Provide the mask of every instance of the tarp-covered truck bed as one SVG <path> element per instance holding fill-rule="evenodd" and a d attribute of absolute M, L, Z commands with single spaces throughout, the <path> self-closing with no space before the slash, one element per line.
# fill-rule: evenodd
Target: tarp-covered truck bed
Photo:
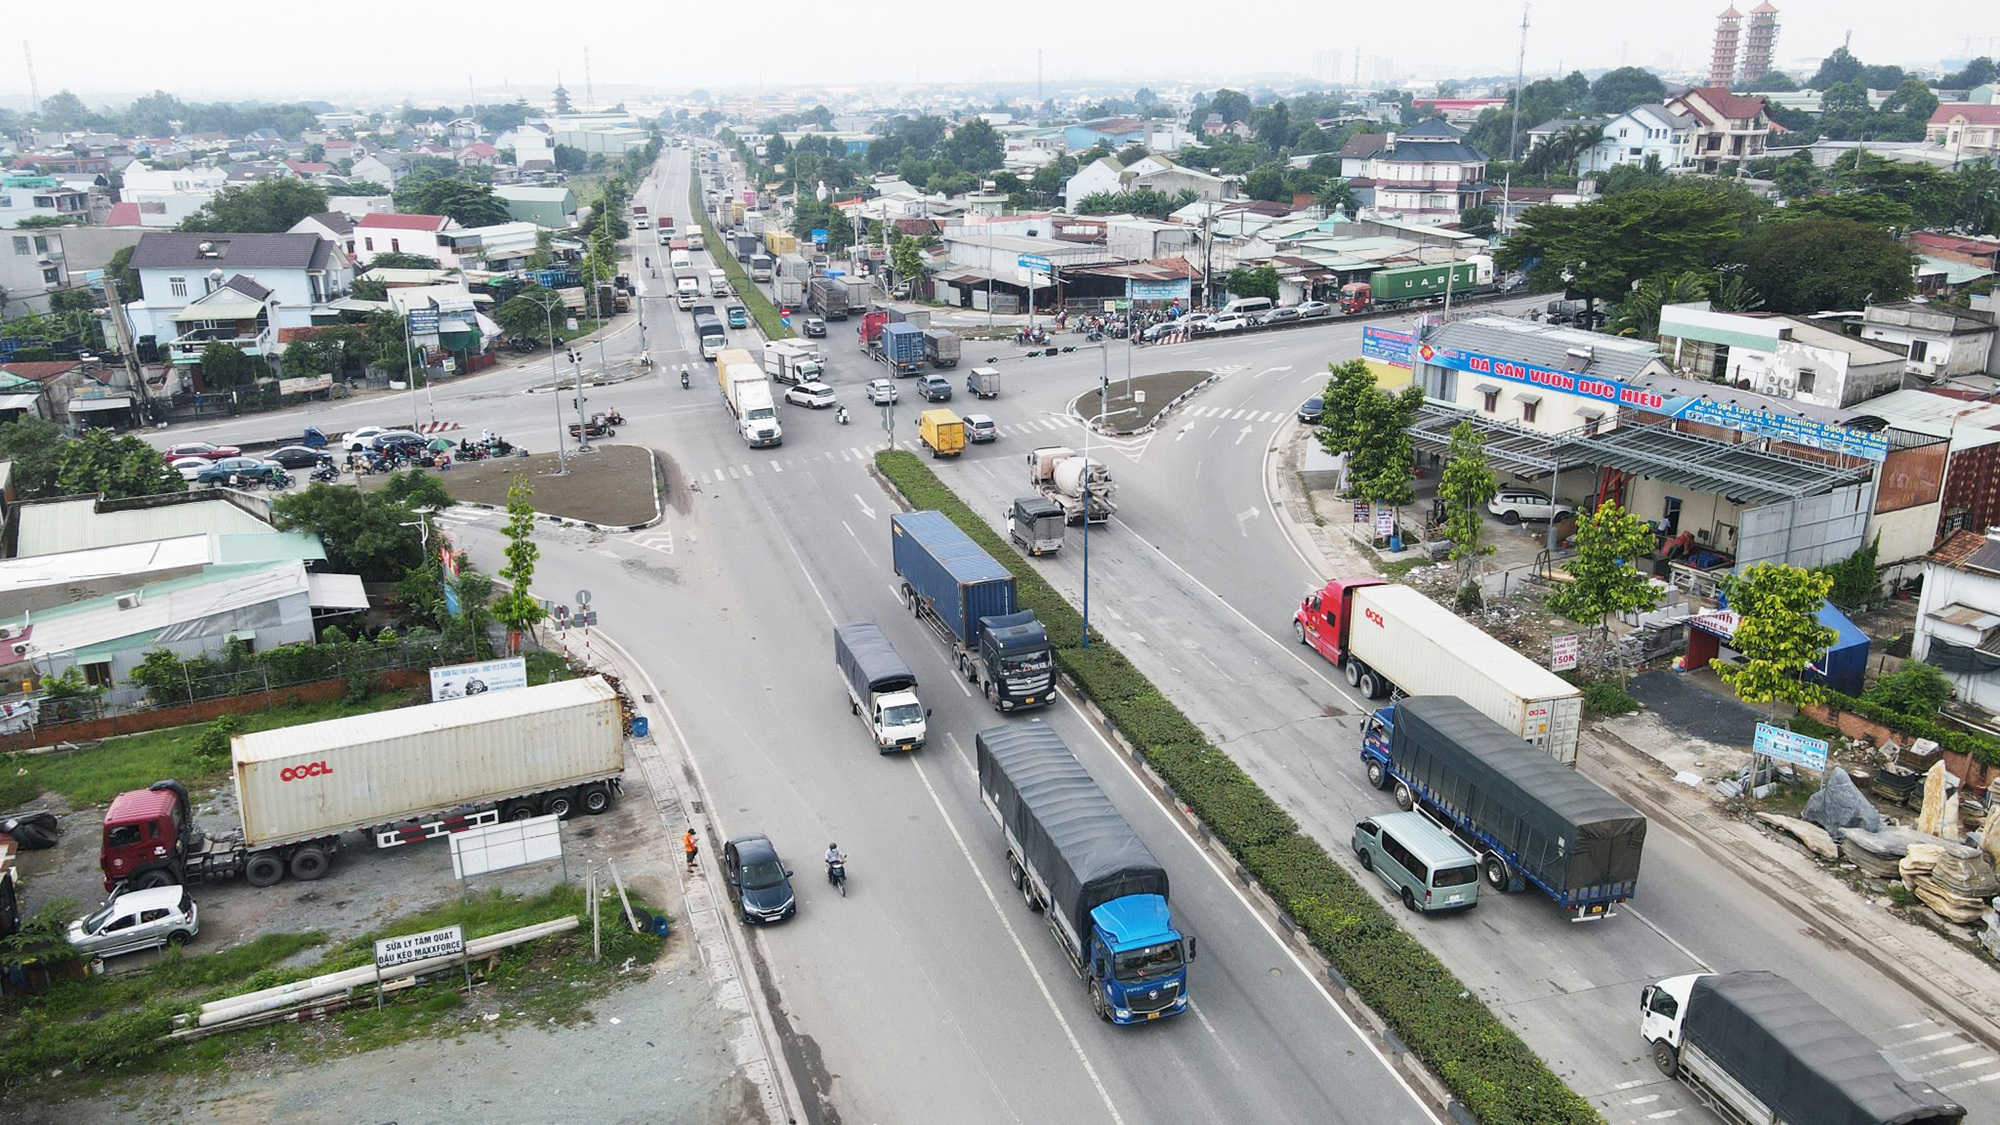
<path fill-rule="evenodd" d="M 1091 912 L 1099 905 L 1130 895 L 1168 895 L 1167 875 L 1059 736 L 1045 725 L 1023 723 L 979 731 L 975 737 L 978 775 L 982 793 L 1017 842 L 1024 858 L 1047 882 L 1052 898 L 1051 909 L 1060 909 L 1074 938 L 1092 933 Z"/>
<path fill-rule="evenodd" d="M 877 625 L 871 622 L 856 622 L 835 626 L 835 652 L 838 668 L 858 696 L 911 690 L 917 686 L 916 677 Z"/>
<path fill-rule="evenodd" d="M 1924 1080 L 1900 1076 L 1878 1047 L 1788 980 L 1766 970 L 1699 976 L 1693 985 L 1684 1022 L 1683 1043 L 1695 1046 L 1783 1119 L 1803 1125 L 1944 1125 L 1964 1119 L 1965 1111 Z"/>

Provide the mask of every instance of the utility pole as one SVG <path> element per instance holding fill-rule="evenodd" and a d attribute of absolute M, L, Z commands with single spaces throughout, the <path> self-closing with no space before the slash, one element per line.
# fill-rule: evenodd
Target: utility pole
<path fill-rule="evenodd" d="M 1507 159 L 1510 163 L 1514 160 L 1518 138 L 1518 133 L 1521 90 L 1524 82 L 1525 54 L 1529 24 L 1529 3 L 1524 2 L 1519 47 L 1517 58 L 1517 77 L 1514 92 L 1514 102 L 1511 116 L 1510 141 Z"/>

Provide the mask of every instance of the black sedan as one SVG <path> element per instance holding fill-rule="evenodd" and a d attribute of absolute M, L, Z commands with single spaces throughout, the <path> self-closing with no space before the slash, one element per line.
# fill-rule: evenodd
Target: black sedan
<path fill-rule="evenodd" d="M 1316 425 L 1322 421 L 1324 408 L 1323 399 L 1318 395 L 1305 400 L 1297 411 L 1298 420 L 1303 423 Z"/>
<path fill-rule="evenodd" d="M 792 872 L 785 868 L 768 838 L 762 834 L 750 834 L 730 839 L 725 845 L 723 856 L 723 870 L 730 897 L 736 902 L 739 915 L 747 925 L 782 921 L 796 914 L 796 898 L 790 882 Z"/>
<path fill-rule="evenodd" d="M 323 450 L 301 445 L 287 445 L 274 450 L 264 455 L 266 460 L 274 461 L 288 469 L 295 468 L 313 467 L 330 459 Z"/>

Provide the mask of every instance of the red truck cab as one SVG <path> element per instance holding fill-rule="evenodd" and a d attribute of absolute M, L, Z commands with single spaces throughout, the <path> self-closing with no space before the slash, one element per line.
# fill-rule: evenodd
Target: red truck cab
<path fill-rule="evenodd" d="M 1345 667 L 1347 663 L 1347 646 L 1353 594 L 1358 589 L 1387 584 L 1384 579 L 1369 577 L 1353 579 L 1338 579 L 1330 581 L 1320 590 L 1307 596 L 1295 614 L 1294 629 L 1300 643 L 1313 648 L 1337 667 Z"/>
<path fill-rule="evenodd" d="M 887 311 L 876 310 L 865 313 L 862 317 L 858 332 L 860 344 L 864 349 L 873 346 L 878 341 L 887 322 Z"/>
<path fill-rule="evenodd" d="M 165 885 L 182 881 L 172 870 L 179 860 L 183 825 L 188 812 L 183 796 L 171 789 L 150 789 L 124 792 L 115 798 L 105 814 L 100 864 L 107 894 L 120 883 L 136 879 L 143 872 L 162 870 L 169 876 L 144 886 Z"/>
<path fill-rule="evenodd" d="M 1340 291 L 1339 300 L 1343 312 L 1352 314 L 1368 309 L 1372 303 L 1372 288 L 1368 282 L 1355 282 L 1343 286 Z"/>

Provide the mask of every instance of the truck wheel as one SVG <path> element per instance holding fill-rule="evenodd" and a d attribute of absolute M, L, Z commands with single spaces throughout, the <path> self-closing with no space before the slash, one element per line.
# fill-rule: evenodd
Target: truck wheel
<path fill-rule="evenodd" d="M 1417 908 L 1415 897 L 1411 889 L 1405 886 L 1401 891 L 1401 900 L 1403 905 L 1410 911 L 1415 912 Z"/>
<path fill-rule="evenodd" d="M 553 815 L 562 820 L 568 820 L 574 814 L 576 807 L 576 798 L 574 793 L 568 790 L 563 790 L 543 795 L 541 803 L 542 813 L 546 815 Z"/>
<path fill-rule="evenodd" d="M 1294 624 L 1294 630 L 1296 638 L 1301 645 L 1308 644 L 1306 632 L 1302 621 L 1295 619 Z"/>
<path fill-rule="evenodd" d="M 1398 781 L 1395 787 L 1395 800 L 1400 810 L 1407 812 L 1412 810 L 1414 805 L 1413 795 L 1407 784 Z"/>
<path fill-rule="evenodd" d="M 850 696 L 850 704 L 851 714 L 859 716 L 859 706 L 857 701 Z"/>
<path fill-rule="evenodd" d="M 171 872 L 165 869 L 156 868 L 151 870 L 143 871 L 132 880 L 132 887 L 139 890 L 157 888 L 172 885 L 174 881 Z"/>
<path fill-rule="evenodd" d="M 1499 893 L 1506 893 L 1510 888 L 1512 880 L 1512 872 L 1505 860 L 1496 854 L 1489 852 L 1482 860 L 1481 865 L 1482 871 L 1489 886 Z"/>
<path fill-rule="evenodd" d="M 1350 687 L 1355 687 L 1359 682 L 1361 669 L 1357 661 L 1350 658 L 1343 663 L 1342 668 L 1346 681 Z"/>
<path fill-rule="evenodd" d="M 249 858 L 244 869 L 246 881 L 254 887 L 268 887 L 276 884 L 282 880 L 285 867 L 283 860 L 275 854 L 266 852 L 257 854 Z"/>
<path fill-rule="evenodd" d="M 611 802 L 611 792 L 606 786 L 599 784 L 584 786 L 580 793 L 580 802 L 585 812 L 594 815 L 602 814 L 609 809 Z"/>
<path fill-rule="evenodd" d="M 1042 905 L 1036 896 L 1031 882 L 1024 873 L 1020 883 L 1020 887 L 1024 900 L 1030 912 L 1039 913 L 1042 909 Z"/>
<path fill-rule="evenodd" d="M 501 818 L 503 822 L 510 822 L 531 818 L 536 815 L 534 806 L 531 802 L 524 800 L 514 800 L 504 804 L 501 809 Z"/>
<path fill-rule="evenodd" d="M 1023 886 L 1024 879 L 1024 873 L 1018 862 L 1010 854 L 1008 861 L 1010 880 L 1017 889 Z"/>
<path fill-rule="evenodd" d="M 316 845 L 307 845 L 295 850 L 290 861 L 290 873 L 296 879 L 303 881 L 314 881 L 325 875 L 330 865 L 330 861 L 325 851 Z"/>
<path fill-rule="evenodd" d="M 1372 700 L 1377 698 L 1382 694 L 1380 681 L 1377 675 L 1371 670 L 1365 670 L 1360 673 L 1357 689 L 1365 698 Z"/>
<path fill-rule="evenodd" d="M 1089 985 L 1092 1001 L 1093 1010 L 1100 1019 L 1108 1023 L 1112 1020 L 1111 1014 L 1107 1003 L 1104 998 L 1102 987 L 1094 979 Z"/>
<path fill-rule="evenodd" d="M 1001 709 L 1001 705 L 996 681 L 988 681 L 985 686 L 985 694 L 988 701 L 995 709 Z"/>
<path fill-rule="evenodd" d="M 1379 790 L 1387 788 L 1389 780 L 1386 770 L 1382 763 L 1371 760 L 1366 765 L 1366 776 L 1371 786 Z"/>
<path fill-rule="evenodd" d="M 1652 1055 L 1655 1066 L 1664 1076 L 1672 1078 L 1677 1076 L 1678 1066 L 1677 1050 L 1665 1040 L 1655 1040 L 1652 1045 Z"/>

